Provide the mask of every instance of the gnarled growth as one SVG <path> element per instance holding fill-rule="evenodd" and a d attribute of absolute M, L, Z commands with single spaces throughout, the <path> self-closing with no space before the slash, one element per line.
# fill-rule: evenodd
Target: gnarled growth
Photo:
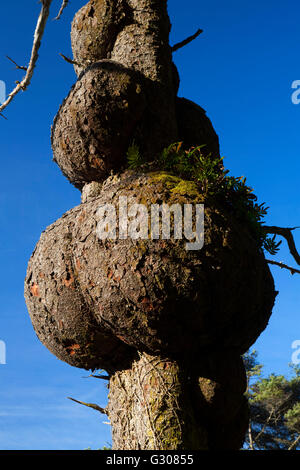
<path fill-rule="evenodd" d="M 156 156 L 167 146 L 181 139 L 186 147 L 204 144 L 203 153 L 207 158 L 219 158 L 219 139 L 204 111 L 194 103 L 177 96 L 179 78 L 173 63 L 169 37 L 170 25 L 165 0 L 91 0 L 75 17 L 72 27 L 72 45 L 78 79 L 56 116 L 52 131 L 52 143 L 54 158 L 67 178 L 82 191 L 82 203 L 69 211 L 43 233 L 29 262 L 25 285 L 26 302 L 37 336 L 56 356 L 74 366 L 89 369 L 103 368 L 110 373 L 110 388 L 107 412 L 113 427 L 114 449 L 238 449 L 242 444 L 248 420 L 244 395 L 246 384 L 241 356 L 265 328 L 271 313 L 275 296 L 273 280 L 263 254 L 247 225 L 242 223 L 219 201 L 206 198 L 193 183 L 155 167 Z M 119 237 L 102 240 L 97 231 L 100 207 L 118 207 L 120 197 L 132 204 L 143 204 L 150 214 L 150 204 L 205 204 L 205 235 L 203 250 L 186 251 L 186 240 Z M 126 170 L 126 148 L 135 141 L 146 160 L 154 163 L 136 171 Z"/>

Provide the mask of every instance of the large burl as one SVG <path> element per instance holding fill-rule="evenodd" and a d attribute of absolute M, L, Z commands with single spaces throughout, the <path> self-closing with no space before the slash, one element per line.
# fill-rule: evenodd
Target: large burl
<path fill-rule="evenodd" d="M 248 227 L 241 223 L 225 205 L 206 200 L 196 186 L 176 175 L 161 171 L 154 159 L 164 147 L 179 139 L 187 146 L 206 144 L 206 157 L 219 155 L 218 137 L 201 107 L 177 95 L 177 84 L 168 36 L 170 27 L 165 0 L 92 0 L 76 14 L 72 27 L 72 43 L 78 79 L 59 111 L 52 130 L 52 143 L 55 160 L 69 180 L 82 191 L 82 202 L 43 232 L 29 262 L 25 285 L 25 297 L 33 325 L 40 340 L 60 359 L 74 366 L 86 369 L 104 369 L 110 374 L 109 401 L 106 411 L 111 421 L 114 449 L 240 449 L 248 423 L 245 372 L 241 356 L 265 328 L 272 311 L 275 296 L 273 280 L 263 254 Z M 121 199 L 129 206 L 141 203 L 150 215 L 152 204 L 205 204 L 204 246 L 201 250 L 187 251 L 185 239 L 153 239 L 144 233 L 142 238 L 120 237 L 117 226 L 116 237 L 102 239 L 99 235 L 100 208 L 115 207 L 119 216 Z M 135 171 L 126 169 L 126 149 L 133 141 L 137 142 L 146 158 L 155 161 Z"/>

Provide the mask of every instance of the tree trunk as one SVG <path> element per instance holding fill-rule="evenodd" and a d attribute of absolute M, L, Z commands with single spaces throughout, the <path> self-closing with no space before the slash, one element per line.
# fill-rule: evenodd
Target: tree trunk
<path fill-rule="evenodd" d="M 140 353 L 130 369 L 123 369 L 113 374 L 110 380 L 108 413 L 112 426 L 113 449 L 126 450 L 185 450 L 240 449 L 243 443 L 248 421 L 248 407 L 244 394 L 245 378 L 240 358 L 231 355 L 231 361 L 224 363 L 221 358 L 215 357 L 219 364 L 215 363 L 208 373 L 207 360 L 195 364 L 187 363 L 145 353 Z M 204 378 L 197 375 L 204 371 L 202 362 L 206 363 L 206 373 Z M 223 377 L 219 374 L 223 368 Z M 229 356 L 225 354 L 227 360 Z"/>
<path fill-rule="evenodd" d="M 207 449 L 207 431 L 197 423 L 189 390 L 189 379 L 177 361 L 172 360 L 158 356 L 151 356 L 145 353 L 139 353 L 139 358 L 133 363 L 131 368 L 116 372 L 110 380 L 109 404 L 108 409 L 112 427 L 113 449 L 127 450 L 132 449 L 164 450 L 185 449 Z"/>
<path fill-rule="evenodd" d="M 106 369 L 110 375 L 108 414 L 112 427 L 114 449 L 194 450 L 199 449 L 240 449 L 248 424 L 245 372 L 241 357 L 267 325 L 275 299 L 274 283 L 262 252 L 250 228 L 238 219 L 232 209 L 204 195 L 194 182 L 154 167 L 157 154 L 180 138 L 184 147 L 206 145 L 201 156 L 219 158 L 218 138 L 204 110 L 188 100 L 177 98 L 178 80 L 169 43 L 170 26 L 166 0 L 91 0 L 74 17 L 71 36 L 78 80 L 59 110 L 52 129 L 52 146 L 55 160 L 69 181 L 83 192 L 81 205 L 71 210 L 44 231 L 29 262 L 25 286 L 26 303 L 38 337 L 55 355 L 73 366 L 88 369 Z M 149 208 L 151 204 L 205 204 L 205 242 L 202 250 L 186 251 L 185 241 L 176 239 L 156 240 L 125 237 L 100 240 L 97 234 L 98 210 L 107 205 L 117 207 L 120 196 Z M 134 141 L 139 145 L 140 153 L 149 162 L 139 171 L 126 170 L 126 151 Z"/>

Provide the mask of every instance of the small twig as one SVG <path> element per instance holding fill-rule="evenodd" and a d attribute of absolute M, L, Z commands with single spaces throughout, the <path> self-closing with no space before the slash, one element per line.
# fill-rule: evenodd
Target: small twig
<path fill-rule="evenodd" d="M 270 264 L 278 266 L 282 269 L 286 269 L 290 271 L 292 275 L 296 273 L 300 274 L 300 270 L 296 269 L 285 264 L 281 262 L 277 262 L 272 260 L 267 260 L 266 258 L 267 263 Z"/>
<path fill-rule="evenodd" d="M 16 69 L 24 70 L 27 71 L 27 67 L 23 66 L 19 66 L 13 59 L 8 56 L 6 56 L 8 60 L 10 60 L 16 67 Z"/>
<path fill-rule="evenodd" d="M 71 397 L 66 397 L 69 399 L 77 403 L 88 407 L 96 410 L 103 414 L 107 415 L 107 410 L 101 407 L 96 404 L 90 403 L 86 403 L 75 399 Z"/>
<path fill-rule="evenodd" d="M 174 52 L 181 48 L 185 46 L 197 38 L 203 31 L 202 29 L 198 29 L 196 33 L 182 41 L 176 44 L 171 48 L 172 52 Z"/>
<path fill-rule="evenodd" d="M 266 233 L 273 234 L 281 236 L 285 238 L 288 244 L 289 250 L 294 259 L 299 266 L 300 264 L 300 254 L 298 253 L 292 233 L 292 231 L 300 227 L 285 228 L 281 227 L 273 226 L 263 226 L 264 229 Z"/>
<path fill-rule="evenodd" d="M 266 421 L 260 431 L 256 436 L 254 440 L 254 442 L 260 441 L 259 440 L 260 436 L 264 433 L 264 431 L 268 424 L 270 422 L 274 412 L 275 411 L 274 408 L 272 408 L 268 417 Z"/>
<path fill-rule="evenodd" d="M 300 440 L 300 434 L 296 439 L 290 446 L 288 449 L 288 450 L 292 450 L 296 447 Z"/>
<path fill-rule="evenodd" d="M 67 62 L 74 65 L 80 66 L 81 65 L 77 62 L 64 55 L 61 53 L 58 54 Z"/>
<path fill-rule="evenodd" d="M 49 16 L 50 8 L 53 0 L 39 0 L 42 6 L 36 25 L 30 59 L 28 67 L 18 65 L 10 57 L 9 59 L 16 65 L 17 69 L 25 70 L 26 74 L 22 81 L 16 82 L 16 86 L 13 90 L 8 96 L 5 102 L 0 105 L 0 115 L 4 117 L 1 113 L 10 103 L 14 98 L 20 91 L 25 91 L 30 84 L 33 76 L 35 67 L 38 59 L 38 53 L 41 45 L 41 41 L 44 34 L 46 24 Z M 62 4 L 59 12 L 56 18 L 54 18 L 58 20 L 61 16 L 64 10 L 68 4 L 70 0 L 62 0 Z"/>
<path fill-rule="evenodd" d="M 249 444 L 250 450 L 254 450 L 253 438 L 252 433 L 252 425 L 251 420 L 249 420 L 248 429 L 248 434 Z"/>
<path fill-rule="evenodd" d="M 61 7 L 58 14 L 54 20 L 59 20 L 62 15 L 62 14 L 64 10 L 67 6 L 69 2 L 69 0 L 63 0 Z"/>
<path fill-rule="evenodd" d="M 91 377 L 105 380 L 109 381 L 110 380 L 110 376 L 106 375 L 94 375 L 92 374 L 86 377 L 83 378 L 89 378 Z"/>
<path fill-rule="evenodd" d="M 0 107 L 0 113 L 5 109 L 18 93 L 22 90 L 25 91 L 30 84 L 34 71 L 38 57 L 38 52 L 41 44 L 41 40 L 43 36 L 46 24 L 49 14 L 50 6 L 53 0 L 41 0 L 42 6 L 39 17 L 38 18 L 34 35 L 33 44 L 31 53 L 31 57 L 27 69 L 25 77 L 23 79 L 8 96 L 6 100 Z"/>

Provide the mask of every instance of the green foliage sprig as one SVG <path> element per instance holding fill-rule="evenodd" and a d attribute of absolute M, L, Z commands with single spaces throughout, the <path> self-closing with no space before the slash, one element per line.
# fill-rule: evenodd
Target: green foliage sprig
<path fill-rule="evenodd" d="M 134 140 L 131 145 L 129 147 L 127 151 L 126 158 L 127 156 L 127 162 L 130 169 L 136 169 L 144 164 L 145 162 L 140 152 L 138 145 L 137 145 Z"/>
<path fill-rule="evenodd" d="M 202 145 L 185 150 L 183 146 L 183 142 L 178 142 L 172 144 L 163 150 L 157 159 L 156 163 L 159 168 L 196 183 L 199 190 L 208 200 L 211 198 L 225 204 L 242 222 L 247 223 L 259 246 L 263 248 L 273 256 L 278 252 L 281 242 L 276 243 L 275 236 L 271 238 L 265 232 L 263 226 L 263 220 L 269 208 L 264 203 L 258 204 L 257 197 L 253 193 L 253 189 L 247 185 L 245 177 L 234 177 L 228 175 L 229 171 L 224 168 L 223 159 L 217 156 L 209 155 L 204 155 L 202 149 L 206 146 Z M 129 168 L 136 169 L 145 163 L 137 146 L 134 142 L 129 148 L 127 154 L 127 159 Z"/>

